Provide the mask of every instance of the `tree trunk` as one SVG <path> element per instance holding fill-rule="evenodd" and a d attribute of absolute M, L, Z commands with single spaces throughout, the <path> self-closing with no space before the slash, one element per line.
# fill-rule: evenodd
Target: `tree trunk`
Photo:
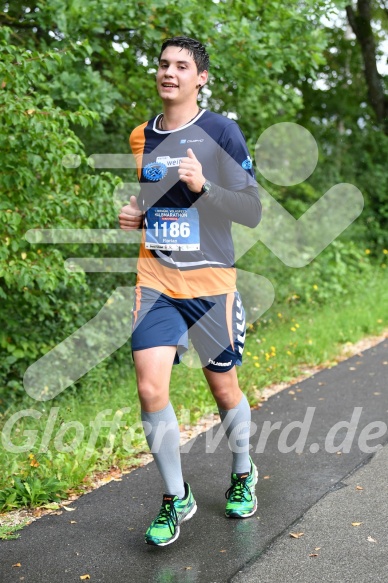
<path fill-rule="evenodd" d="M 364 63 L 364 70 L 365 78 L 368 90 L 368 100 L 375 113 L 379 125 L 383 126 L 385 133 L 388 134 L 388 99 L 384 94 L 384 89 L 381 75 L 378 73 L 376 59 L 376 47 L 371 22 L 371 4 L 370 0 L 357 0 L 357 11 L 355 11 L 351 5 L 346 6 L 346 11 L 349 23 L 360 45 Z"/>

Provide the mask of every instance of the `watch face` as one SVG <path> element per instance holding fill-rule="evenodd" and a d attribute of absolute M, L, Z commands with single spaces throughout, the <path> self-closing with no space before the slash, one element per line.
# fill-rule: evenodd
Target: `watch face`
<path fill-rule="evenodd" d="M 203 186 L 202 188 L 202 192 L 205 193 L 209 192 L 211 186 L 210 182 L 206 181 Z"/>

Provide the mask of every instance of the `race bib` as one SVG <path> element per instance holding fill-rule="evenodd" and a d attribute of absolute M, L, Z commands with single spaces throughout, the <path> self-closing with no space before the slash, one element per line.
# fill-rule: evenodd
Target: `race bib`
<path fill-rule="evenodd" d="M 184 251 L 200 250 L 199 219 L 198 210 L 195 208 L 182 209 L 168 208 L 149 208 L 146 213 L 147 228 L 146 231 L 145 248 L 150 249 L 157 249 L 173 251 L 177 250 Z"/>

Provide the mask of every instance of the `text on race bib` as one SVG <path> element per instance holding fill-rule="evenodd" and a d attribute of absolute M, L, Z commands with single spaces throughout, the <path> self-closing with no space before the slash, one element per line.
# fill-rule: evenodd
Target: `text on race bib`
<path fill-rule="evenodd" d="M 182 209 L 162 208 L 149 208 L 146 213 L 146 231 L 145 248 L 152 249 L 190 251 L 200 249 L 199 220 L 198 210 L 195 208 Z"/>

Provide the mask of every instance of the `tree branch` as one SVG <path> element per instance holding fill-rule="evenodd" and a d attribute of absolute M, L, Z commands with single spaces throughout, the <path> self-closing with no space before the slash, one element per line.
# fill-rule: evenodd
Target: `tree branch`
<path fill-rule="evenodd" d="M 346 10 L 348 21 L 356 37 L 358 37 L 358 32 L 355 12 L 352 6 L 348 4 L 345 8 Z"/>
<path fill-rule="evenodd" d="M 37 24 L 33 22 L 25 21 L 20 21 L 19 19 L 12 17 L 6 13 L 2 12 L 0 12 L 0 25 L 2 26 L 6 26 L 14 28 L 28 28 L 26 29 L 38 28 Z"/>

